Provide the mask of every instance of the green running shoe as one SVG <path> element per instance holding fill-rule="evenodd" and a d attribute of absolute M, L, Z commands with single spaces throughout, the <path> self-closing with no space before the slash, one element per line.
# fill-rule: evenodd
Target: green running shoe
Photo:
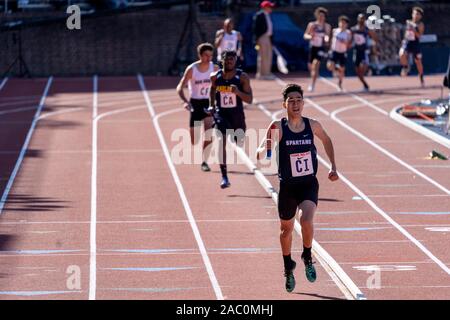
<path fill-rule="evenodd" d="M 290 293 L 291 292 L 294 290 L 296 282 L 295 283 L 295 278 L 293 273 L 296 267 L 296 265 L 295 261 L 291 260 L 293 264 L 291 269 L 288 270 L 286 269 L 285 268 L 284 275 L 286 279 L 285 285 L 286 291 Z"/>
<path fill-rule="evenodd" d="M 315 282 L 317 277 L 315 267 L 312 265 L 316 262 L 312 262 L 312 258 L 310 257 L 304 257 L 302 253 L 302 259 L 305 265 L 305 274 L 307 279 L 311 282 Z"/>

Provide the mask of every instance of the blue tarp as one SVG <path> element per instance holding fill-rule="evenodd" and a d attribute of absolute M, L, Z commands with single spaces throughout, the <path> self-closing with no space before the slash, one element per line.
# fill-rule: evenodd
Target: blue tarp
<path fill-rule="evenodd" d="M 288 15 L 285 13 L 271 13 L 274 31 L 273 34 L 273 43 L 278 49 L 288 62 L 288 67 L 290 71 L 301 70 L 307 70 L 307 63 L 309 43 L 303 39 L 304 30 L 295 25 Z M 245 70 L 256 70 L 256 65 L 257 53 L 253 45 L 252 23 L 254 14 L 249 13 L 242 16 L 238 29 L 244 38 L 243 47 L 245 57 L 244 66 Z M 276 68 L 275 56 L 274 54 L 273 67 Z"/>

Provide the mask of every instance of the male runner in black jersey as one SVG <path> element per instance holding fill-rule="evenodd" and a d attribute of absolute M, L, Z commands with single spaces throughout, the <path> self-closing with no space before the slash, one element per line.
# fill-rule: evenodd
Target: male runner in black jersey
<path fill-rule="evenodd" d="M 236 51 L 224 51 L 222 54 L 222 68 L 211 75 L 210 104 L 208 111 L 214 115 L 215 128 L 219 130 L 221 134 L 221 142 L 222 146 L 220 156 L 220 168 L 222 176 L 222 180 L 220 185 L 222 189 L 229 187 L 230 183 L 227 175 L 226 154 L 226 141 L 229 134 L 234 138 L 236 143 L 241 146 L 244 143 L 246 126 L 243 102 L 252 103 L 253 99 L 249 76 L 241 70 L 236 68 L 237 56 Z"/>
<path fill-rule="evenodd" d="M 311 252 L 314 232 L 313 219 L 318 203 L 318 196 L 319 184 L 316 177 L 318 166 L 316 148 L 314 142 L 314 135 L 322 141 L 324 148 L 331 163 L 331 168 L 327 178 L 335 182 L 338 178 L 334 156 L 334 148 L 330 138 L 319 122 L 302 116 L 304 104 L 302 88 L 295 84 L 287 84 L 283 91 L 283 107 L 287 112 L 287 117 L 272 122 L 267 130 L 266 135 L 257 151 L 257 159 L 260 159 L 262 154 L 272 149 L 272 141 L 278 142 L 277 150 L 278 168 L 278 173 L 280 184 L 278 199 L 278 209 L 281 226 L 280 242 L 283 256 L 286 281 L 285 285 L 287 292 L 292 292 L 295 287 L 295 279 L 293 273 L 297 263 L 291 258 L 292 237 L 297 209 L 302 211 L 300 222 L 302 228 L 303 250 L 301 257 L 305 265 L 305 272 L 307 279 L 311 282 L 316 281 L 316 272 L 312 261 Z"/>
<path fill-rule="evenodd" d="M 367 83 L 364 78 L 369 66 L 368 51 L 368 42 L 369 36 L 375 44 L 377 41 L 377 36 L 375 32 L 367 27 L 365 15 L 361 12 L 357 17 L 357 24 L 351 28 L 354 49 L 353 54 L 353 61 L 355 66 L 355 70 L 358 77 L 363 84 L 365 90 L 369 92 L 369 87 Z"/>
<path fill-rule="evenodd" d="M 423 22 L 421 21 L 424 13 L 423 9 L 419 7 L 414 7 L 412 10 L 412 19 L 406 21 L 406 27 L 403 41 L 399 52 L 400 60 L 402 67 L 401 75 L 406 76 L 409 71 L 409 63 L 408 59 L 410 54 L 413 56 L 418 72 L 420 80 L 422 86 L 424 86 L 422 55 L 420 47 L 420 38 L 424 33 L 425 28 Z"/>
<path fill-rule="evenodd" d="M 320 64 L 323 58 L 326 54 L 329 44 L 331 32 L 331 25 L 326 22 L 326 15 L 328 14 L 328 10 L 322 7 L 315 8 L 314 14 L 317 20 L 308 23 L 306 30 L 304 34 L 304 39 L 310 41 L 310 50 L 309 55 L 308 66 L 310 71 L 311 79 L 311 83 L 307 90 L 310 92 L 314 91 L 315 84 L 319 73 Z"/>

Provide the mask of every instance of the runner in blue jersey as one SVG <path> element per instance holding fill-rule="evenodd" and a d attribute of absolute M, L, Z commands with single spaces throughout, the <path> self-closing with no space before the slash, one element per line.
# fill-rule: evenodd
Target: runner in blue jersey
<path fill-rule="evenodd" d="M 267 130 L 266 135 L 257 151 L 257 159 L 260 159 L 262 154 L 272 150 L 272 142 L 278 142 L 277 150 L 278 172 L 280 183 L 278 198 L 278 210 L 281 227 L 280 241 L 284 261 L 285 287 L 288 292 L 292 292 L 295 287 L 295 278 L 293 272 L 297 263 L 291 258 L 292 236 L 295 220 L 295 216 L 298 209 L 302 211 L 300 222 L 302 228 L 303 250 L 301 257 L 305 265 L 305 272 L 307 279 L 311 282 L 316 281 L 316 273 L 312 260 L 311 252 L 314 232 L 313 219 L 318 203 L 319 184 L 316 176 L 318 168 L 317 159 L 317 152 L 314 142 L 314 136 L 318 137 L 322 142 L 326 153 L 331 163 L 331 168 L 327 178 L 335 182 L 338 178 L 334 156 L 334 149 L 331 139 L 318 121 L 302 116 L 304 104 L 302 88 L 295 84 L 287 84 L 283 91 L 283 107 L 287 112 L 287 117 L 272 122 Z"/>

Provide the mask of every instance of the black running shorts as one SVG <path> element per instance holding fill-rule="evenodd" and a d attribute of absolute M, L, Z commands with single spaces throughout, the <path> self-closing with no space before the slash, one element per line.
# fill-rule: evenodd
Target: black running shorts
<path fill-rule="evenodd" d="M 288 220 L 292 219 L 295 215 L 298 207 L 303 201 L 308 200 L 314 202 L 317 207 L 318 201 L 319 184 L 316 177 L 312 177 L 312 178 L 300 183 L 288 183 L 280 181 L 280 187 L 278 197 L 278 211 L 280 219 L 284 220 Z"/>
<path fill-rule="evenodd" d="M 190 99 L 190 102 L 193 109 L 190 113 L 190 118 L 189 125 L 190 127 L 194 127 L 195 122 L 201 122 L 203 119 L 209 116 L 204 110 L 208 108 L 209 106 L 209 100 L 207 99 Z"/>

